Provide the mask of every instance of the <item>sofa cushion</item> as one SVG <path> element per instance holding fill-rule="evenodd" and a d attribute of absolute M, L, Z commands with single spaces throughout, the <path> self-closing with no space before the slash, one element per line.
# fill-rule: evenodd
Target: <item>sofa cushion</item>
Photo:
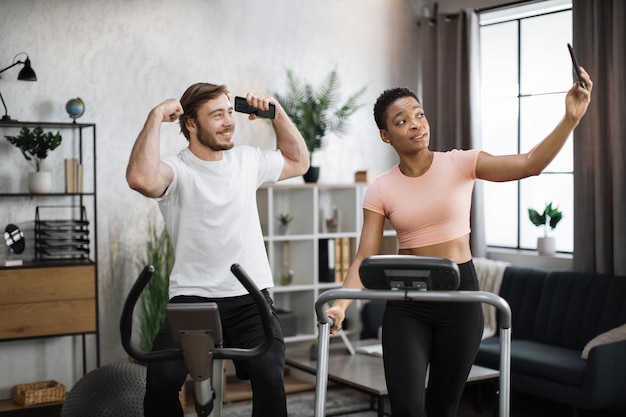
<path fill-rule="evenodd" d="M 512 314 L 512 329 L 514 329 L 512 337 L 523 339 L 531 339 L 535 320 L 537 312 L 537 303 L 541 295 L 546 276 L 548 272 L 540 269 L 510 266 L 506 268 L 501 285 L 500 294 L 510 305 Z"/>
<path fill-rule="evenodd" d="M 555 271 L 548 274 L 537 308 L 537 314 L 531 339 L 537 341 L 582 351 L 587 342 L 599 334 L 626 322 L 626 288 L 626 278 L 622 277 L 599 274 L 564 271 Z"/>
<path fill-rule="evenodd" d="M 512 313 L 512 338 L 530 340 L 581 351 L 588 342 L 598 335 L 626 322 L 626 277 L 567 271 L 555 271 L 551 272 L 535 268 L 511 267 L 505 269 L 500 295 L 509 303 Z"/>
<path fill-rule="evenodd" d="M 560 383 L 565 385 L 578 386 L 582 385 L 586 363 L 580 356 L 580 351 L 526 340 L 513 340 L 511 344 L 511 373 L 527 375 Z M 493 337 L 482 341 L 476 362 L 477 364 L 497 369 L 499 368 L 500 346 L 498 337 Z"/>

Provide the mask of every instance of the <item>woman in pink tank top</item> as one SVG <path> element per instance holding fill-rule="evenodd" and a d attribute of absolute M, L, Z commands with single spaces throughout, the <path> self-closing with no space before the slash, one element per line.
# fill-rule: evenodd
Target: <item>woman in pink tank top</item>
<path fill-rule="evenodd" d="M 587 72 L 581 67 L 582 76 L 587 85 L 586 90 L 577 82 L 567 93 L 565 114 L 551 133 L 525 154 L 496 156 L 478 150 L 466 151 L 434 152 L 429 149 L 430 128 L 421 104 L 414 92 L 404 87 L 384 91 L 374 104 L 374 116 L 382 140 L 394 148 L 399 157 L 400 163 L 376 178 L 368 188 L 364 199 L 363 222 L 357 254 L 344 280 L 343 288 L 363 288 L 358 272 L 362 259 L 380 253 L 385 219 L 389 220 L 398 234 L 399 254 L 450 258 L 458 264 L 461 275 L 460 290 L 479 290 L 469 242 L 469 222 L 472 187 L 476 179 L 501 182 L 517 180 L 539 174 L 556 156 L 585 113 L 590 100 L 593 84 Z M 393 417 L 429 415 L 451 417 L 455 416 L 464 386 L 482 337 L 483 323 L 482 309 L 479 303 L 443 303 L 408 301 L 388 301 L 384 312 L 382 338 L 385 373 Z M 339 331 L 351 300 L 336 300 L 326 313 L 334 322 L 331 335 Z M 425 386 L 427 370 L 430 365 L 428 391 Z"/>

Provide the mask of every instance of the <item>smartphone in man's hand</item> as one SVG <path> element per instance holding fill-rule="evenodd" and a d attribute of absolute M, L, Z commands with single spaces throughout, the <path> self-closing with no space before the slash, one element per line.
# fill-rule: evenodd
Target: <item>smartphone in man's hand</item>
<path fill-rule="evenodd" d="M 234 110 L 238 112 L 249 114 L 254 114 L 260 117 L 271 119 L 275 119 L 275 105 L 271 103 L 269 110 L 262 110 L 253 106 L 249 105 L 244 97 L 236 96 L 235 99 L 235 105 Z"/>
<path fill-rule="evenodd" d="M 587 87 L 585 82 L 582 77 L 580 73 L 578 61 L 574 50 L 570 43 L 567 44 L 571 58 L 574 69 L 575 77 L 576 77 L 576 81 L 579 82 L 582 87 L 586 89 Z"/>

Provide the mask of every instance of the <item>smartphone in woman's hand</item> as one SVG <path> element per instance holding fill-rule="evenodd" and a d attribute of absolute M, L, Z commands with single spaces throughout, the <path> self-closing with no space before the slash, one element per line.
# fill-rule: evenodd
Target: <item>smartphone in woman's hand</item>
<path fill-rule="evenodd" d="M 572 46 L 568 43 L 567 45 L 571 58 L 575 73 L 577 82 L 579 82 L 582 87 L 586 89 L 586 84 L 582 77 L 580 73 L 578 61 L 574 50 Z"/>

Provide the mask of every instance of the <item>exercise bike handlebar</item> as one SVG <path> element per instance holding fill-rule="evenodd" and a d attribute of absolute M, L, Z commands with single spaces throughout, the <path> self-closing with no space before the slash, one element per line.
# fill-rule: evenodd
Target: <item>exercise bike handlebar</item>
<path fill-rule="evenodd" d="M 120 322 L 120 331 L 123 348 L 133 358 L 141 362 L 153 362 L 184 359 L 183 351 L 178 348 L 150 352 L 146 352 L 134 346 L 131 340 L 132 336 L 132 325 L 134 308 L 141 294 L 154 275 L 155 270 L 153 266 L 149 265 L 142 270 L 135 283 L 129 292 L 122 311 Z M 252 348 L 215 348 L 212 355 L 216 359 L 228 359 L 241 360 L 250 359 L 261 355 L 268 351 L 271 346 L 274 335 L 273 330 L 272 313 L 262 293 L 239 264 L 232 264 L 231 271 L 250 294 L 259 309 L 264 335 L 264 339 L 262 343 Z"/>
<path fill-rule="evenodd" d="M 120 322 L 120 330 L 122 346 L 129 355 L 134 359 L 141 362 L 152 362 L 179 359 L 183 359 L 183 352 L 179 349 L 171 349 L 148 353 L 134 346 L 131 341 L 132 335 L 132 330 L 133 314 L 135 306 L 144 289 L 148 284 L 154 275 L 155 269 L 152 265 L 147 265 L 141 272 L 128 294 L 122 312 Z"/>
<path fill-rule="evenodd" d="M 248 359 L 262 355 L 269 350 L 273 342 L 274 335 L 273 331 L 274 329 L 271 310 L 262 293 L 239 264 L 233 264 L 230 271 L 235 275 L 242 285 L 246 288 L 258 307 L 261 318 L 264 334 L 264 338 L 263 342 L 255 347 L 247 349 L 241 348 L 222 348 L 215 350 L 214 355 L 215 359 L 235 359 L 237 360 Z"/>

